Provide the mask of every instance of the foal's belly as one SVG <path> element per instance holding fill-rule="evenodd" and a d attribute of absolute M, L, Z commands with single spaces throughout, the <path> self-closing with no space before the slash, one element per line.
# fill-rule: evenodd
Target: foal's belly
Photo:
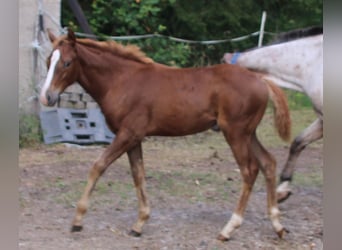
<path fill-rule="evenodd" d="M 216 117 L 212 115 L 208 114 L 203 114 L 199 115 L 189 114 L 190 115 L 174 116 L 166 117 L 163 119 L 152 121 L 151 122 L 149 127 L 151 128 L 147 133 L 147 135 L 170 136 L 181 136 L 188 135 L 201 132 L 207 130 L 216 124 Z"/>

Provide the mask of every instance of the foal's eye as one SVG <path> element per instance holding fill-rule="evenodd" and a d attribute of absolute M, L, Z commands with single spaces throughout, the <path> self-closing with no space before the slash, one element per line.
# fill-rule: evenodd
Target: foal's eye
<path fill-rule="evenodd" d="M 65 63 L 64 61 L 64 68 L 66 68 L 70 66 L 71 64 L 71 62 L 70 61 L 66 61 Z"/>

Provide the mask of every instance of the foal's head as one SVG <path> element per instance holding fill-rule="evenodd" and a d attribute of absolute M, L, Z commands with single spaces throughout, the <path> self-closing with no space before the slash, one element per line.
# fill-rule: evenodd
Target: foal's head
<path fill-rule="evenodd" d="M 57 38 L 49 31 L 48 32 L 49 38 L 53 45 L 53 49 L 51 54 L 47 60 L 48 73 L 44 84 L 41 90 L 40 98 L 40 102 L 44 105 L 49 106 L 53 106 L 56 102 L 58 98 L 58 95 L 64 91 L 64 89 L 73 83 L 77 80 L 80 66 L 77 58 L 76 45 L 76 38 L 73 32 L 69 28 L 68 34 Z"/>

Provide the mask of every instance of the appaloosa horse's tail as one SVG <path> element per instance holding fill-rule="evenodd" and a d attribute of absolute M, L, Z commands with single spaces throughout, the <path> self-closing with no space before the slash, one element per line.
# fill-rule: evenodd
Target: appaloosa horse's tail
<path fill-rule="evenodd" d="M 277 86 L 271 80 L 263 78 L 263 79 L 266 83 L 268 88 L 270 99 L 271 99 L 273 103 L 274 113 L 274 123 L 280 137 L 285 141 L 289 141 L 291 138 L 291 120 L 289 112 L 288 104 L 287 99 L 283 91 Z"/>

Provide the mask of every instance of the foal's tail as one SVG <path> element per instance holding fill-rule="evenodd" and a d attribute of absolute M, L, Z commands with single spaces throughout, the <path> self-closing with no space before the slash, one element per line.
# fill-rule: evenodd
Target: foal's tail
<path fill-rule="evenodd" d="M 288 105 L 287 99 L 283 91 L 277 86 L 271 80 L 263 78 L 264 82 L 265 81 L 268 88 L 269 96 L 273 103 L 274 119 L 275 126 L 277 130 L 280 137 L 285 141 L 289 141 L 291 136 L 291 120 Z"/>

